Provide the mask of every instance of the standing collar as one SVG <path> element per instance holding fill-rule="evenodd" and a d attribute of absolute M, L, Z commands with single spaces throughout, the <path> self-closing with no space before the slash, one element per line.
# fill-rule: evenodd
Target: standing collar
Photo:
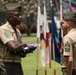
<path fill-rule="evenodd" d="M 13 28 L 9 23 L 10 22 L 6 22 L 6 26 L 11 30 L 9 31 L 15 32 Z"/>
<path fill-rule="evenodd" d="M 76 28 L 71 29 L 68 33 L 68 34 L 74 31 L 76 31 Z"/>

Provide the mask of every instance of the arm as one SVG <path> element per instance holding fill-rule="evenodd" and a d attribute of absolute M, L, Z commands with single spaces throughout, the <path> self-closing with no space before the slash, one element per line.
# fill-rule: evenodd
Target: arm
<path fill-rule="evenodd" d="M 16 52 L 18 54 L 25 54 L 33 52 L 36 48 L 38 46 L 33 45 L 29 45 L 29 46 L 25 44 L 19 43 L 18 43 L 15 41 L 10 41 L 6 43 L 7 48 L 11 51 L 14 52 Z"/>
<path fill-rule="evenodd" d="M 20 51 L 23 50 L 21 49 L 27 45 L 25 44 L 19 43 L 16 41 L 14 39 L 11 32 L 7 30 L 2 27 L 0 27 L 0 38 L 4 45 L 11 51 Z M 6 27 L 6 26 L 5 25 L 5 27 Z"/>
<path fill-rule="evenodd" d="M 64 44 L 64 48 L 63 55 L 65 58 L 66 71 L 66 75 L 72 75 L 72 71 L 73 63 L 73 54 L 72 50 L 73 52 L 72 42 L 73 42 L 71 38 L 67 37 L 64 37 L 64 42 L 63 40 Z"/>
<path fill-rule="evenodd" d="M 19 43 L 15 41 L 11 40 L 9 41 L 5 44 L 7 47 L 9 51 L 10 49 L 10 53 L 14 55 L 20 55 L 21 57 L 25 57 L 27 53 L 25 49 L 25 52 L 23 48 L 27 46 L 26 44 Z"/>
<path fill-rule="evenodd" d="M 15 41 L 11 40 L 6 43 L 7 48 L 11 51 L 17 51 L 18 52 L 22 50 L 24 46 L 25 47 L 28 45 L 20 43 L 19 43 Z"/>
<path fill-rule="evenodd" d="M 72 75 L 72 70 L 73 62 L 73 58 L 70 56 L 66 56 L 66 75 Z"/>
<path fill-rule="evenodd" d="M 5 30 L 2 28 L 0 28 L 0 31 L 1 35 L 0 36 L 1 40 L 3 43 L 8 49 L 9 50 L 11 51 L 9 52 L 14 52 L 16 55 L 16 53 L 19 54 L 26 54 L 32 52 L 34 50 L 29 50 L 24 48 L 28 45 L 22 43 L 18 43 L 18 42 L 14 40 L 10 32 L 6 30 Z"/>

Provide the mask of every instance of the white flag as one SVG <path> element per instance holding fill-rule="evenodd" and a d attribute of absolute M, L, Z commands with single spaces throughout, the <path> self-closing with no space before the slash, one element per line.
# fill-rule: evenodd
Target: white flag
<path fill-rule="evenodd" d="M 49 54 L 51 53 L 49 53 L 51 45 L 50 37 L 50 33 L 47 21 L 46 8 L 44 3 L 44 9 L 43 20 L 43 24 L 42 22 L 43 26 L 41 27 L 43 27 L 42 31 L 43 29 L 43 33 L 41 33 L 43 38 L 41 40 L 41 63 L 44 68 L 46 66 L 44 65 L 49 65 L 50 60 L 49 56 L 51 56 Z"/>
<path fill-rule="evenodd" d="M 38 6 L 38 11 L 37 22 L 37 38 L 40 38 L 40 31 L 41 19 L 40 21 L 41 17 L 41 13 L 40 6 Z"/>

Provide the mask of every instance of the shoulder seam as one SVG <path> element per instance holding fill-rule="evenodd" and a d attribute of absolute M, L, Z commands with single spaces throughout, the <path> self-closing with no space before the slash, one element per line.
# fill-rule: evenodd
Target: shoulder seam
<path fill-rule="evenodd" d="M 68 36 L 66 36 L 70 41 L 71 42 L 73 43 L 73 40 Z"/>

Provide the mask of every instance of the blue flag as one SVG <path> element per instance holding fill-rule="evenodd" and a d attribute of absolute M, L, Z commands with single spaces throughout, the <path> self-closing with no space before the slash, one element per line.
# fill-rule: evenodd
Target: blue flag
<path fill-rule="evenodd" d="M 55 54 L 54 52 L 55 56 L 55 61 L 59 63 L 60 63 L 60 58 L 61 58 L 60 54 L 59 45 L 59 40 L 57 30 L 56 23 L 55 23 L 53 11 L 51 11 L 51 15 L 52 23 L 52 30 L 51 28 L 52 32 L 52 42 L 54 45 L 54 50 Z M 52 52 L 53 52 L 53 51 L 52 50 Z"/>

